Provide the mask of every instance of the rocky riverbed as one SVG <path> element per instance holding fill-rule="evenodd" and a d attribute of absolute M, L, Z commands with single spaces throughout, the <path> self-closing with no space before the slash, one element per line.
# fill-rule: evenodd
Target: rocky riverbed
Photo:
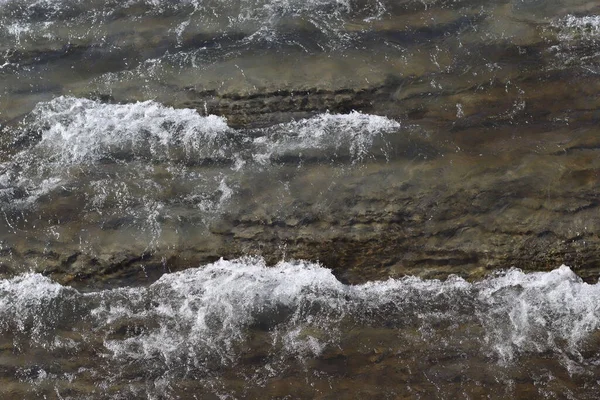
<path fill-rule="evenodd" d="M 600 273 L 599 229 L 600 137 L 597 126 L 600 82 L 598 4 L 584 1 L 520 2 L 457 1 L 453 2 L 267 2 L 151 3 L 8 2 L 0 3 L 0 84 L 1 162 L 0 274 L 5 278 L 29 270 L 45 273 L 59 282 L 85 287 L 148 282 L 167 272 L 246 255 L 261 255 L 271 264 L 283 259 L 322 261 L 343 281 L 354 283 L 405 275 L 479 278 L 496 269 L 548 270 L 565 262 L 586 279 L 595 280 Z"/>
<path fill-rule="evenodd" d="M 0 399 L 183 399 L 290 398 L 323 399 L 596 398 L 599 391 L 600 273 L 600 4 L 581 0 L 0 0 Z"/>

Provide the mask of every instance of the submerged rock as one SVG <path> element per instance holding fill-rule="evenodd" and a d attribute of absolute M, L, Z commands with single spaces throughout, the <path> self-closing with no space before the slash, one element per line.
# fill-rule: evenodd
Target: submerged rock
<path fill-rule="evenodd" d="M 102 216 L 117 212 L 122 205 L 106 203 L 94 211 L 84 201 L 78 209 L 71 193 L 62 200 L 53 195 L 37 203 L 35 214 L 28 212 L 27 220 L 16 218 L 10 223 L 16 230 L 3 237 L 3 243 L 10 244 L 2 253 L 4 271 L 9 274 L 29 268 L 45 273 L 62 282 L 90 285 L 101 284 L 105 280 L 130 283 L 158 277 L 162 273 L 204 264 L 222 257 L 233 258 L 245 255 L 261 255 L 271 264 L 284 258 L 316 260 L 333 269 L 341 280 L 356 283 L 393 276 L 414 275 L 425 277 L 444 277 L 452 273 L 471 278 L 479 278 L 493 270 L 516 267 L 528 270 L 548 270 L 564 262 L 585 278 L 598 277 L 598 203 L 595 191 L 600 181 L 598 159 L 594 144 L 594 127 L 580 130 L 579 137 L 565 140 L 564 132 L 531 132 L 525 137 L 512 137 L 512 130 L 496 130 L 495 144 L 468 146 L 467 142 L 454 153 L 420 155 L 406 148 L 389 161 L 383 159 L 346 164 L 303 161 L 301 169 L 295 161 L 270 164 L 266 169 L 253 172 L 251 168 L 236 180 L 230 179 L 231 197 L 211 216 L 202 213 L 194 203 L 179 204 L 187 189 L 173 186 L 181 182 L 165 180 L 156 195 L 167 194 L 157 215 L 147 214 L 132 202 L 127 213 L 142 212 L 136 217 L 114 224 Z M 535 134 L 537 144 L 533 155 L 528 144 Z M 405 132 L 404 146 L 411 146 L 410 134 Z M 198 166 L 196 171 L 208 171 L 209 167 Z M 513 151 L 501 152 L 508 145 Z M 59 219 L 46 222 L 48 216 Z"/>
<path fill-rule="evenodd" d="M 565 263 L 590 281 L 600 275 L 598 196 L 600 143 L 597 137 L 599 66 L 595 49 L 600 36 L 597 5 L 586 1 L 545 3 L 467 1 L 455 2 L 305 2 L 301 4 L 264 2 L 249 8 L 242 2 L 211 2 L 210 16 L 194 3 L 165 3 L 155 9 L 147 3 L 68 5 L 58 2 L 21 6 L 9 0 L 0 6 L 0 53 L 0 206 L 0 275 L 6 277 L 30 270 L 46 273 L 60 282 L 87 287 L 148 282 L 165 273 L 242 255 L 260 255 L 270 263 L 292 258 L 318 261 L 333 269 L 340 280 L 355 283 L 401 275 L 444 277 L 454 273 L 474 280 L 496 269 L 547 270 Z"/>

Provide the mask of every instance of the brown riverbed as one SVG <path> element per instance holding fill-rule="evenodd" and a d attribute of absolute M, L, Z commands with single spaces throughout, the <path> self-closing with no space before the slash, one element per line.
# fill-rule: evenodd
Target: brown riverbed
<path fill-rule="evenodd" d="M 597 280 L 600 275 L 600 170 L 598 118 L 600 6 L 585 0 L 529 1 L 268 1 L 32 1 L 0 0 L 0 382 L 2 398 L 492 398 L 594 398 L 597 391 Z"/>

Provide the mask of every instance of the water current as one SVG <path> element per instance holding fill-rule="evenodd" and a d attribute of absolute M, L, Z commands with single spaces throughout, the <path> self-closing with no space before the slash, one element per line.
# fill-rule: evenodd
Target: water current
<path fill-rule="evenodd" d="M 520 397 L 593 398 L 597 392 L 599 308 L 600 292 L 597 285 L 585 284 L 565 265 L 551 272 L 526 274 L 515 269 L 473 284 L 457 277 L 442 281 L 409 277 L 356 285 L 343 285 L 323 266 L 304 262 L 283 262 L 268 268 L 260 258 L 223 261 L 164 276 L 148 287 L 126 288 L 84 293 L 55 283 L 40 274 L 26 274 L 0 282 L 2 351 L 3 395 L 16 398 L 48 395 L 63 398 L 213 398 L 338 397 L 438 398 Z"/>
<path fill-rule="evenodd" d="M 0 398 L 5 399 L 276 399 L 402 398 L 413 399 L 595 399 L 600 388 L 600 259 L 600 134 L 598 130 L 600 77 L 600 4 L 584 0 L 0 0 Z"/>

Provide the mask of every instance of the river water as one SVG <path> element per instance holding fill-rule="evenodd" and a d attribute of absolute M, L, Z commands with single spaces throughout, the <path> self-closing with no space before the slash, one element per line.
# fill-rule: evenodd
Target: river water
<path fill-rule="evenodd" d="M 392 398 L 593 399 L 600 388 L 599 204 L 600 170 L 597 91 L 600 87 L 600 5 L 586 0 L 394 0 L 129 0 L 0 0 L 0 397 L 76 399 Z"/>
<path fill-rule="evenodd" d="M 385 398 L 595 398 L 598 388 L 598 338 L 600 288 L 582 282 L 569 268 L 563 266 L 551 272 L 526 274 L 513 270 L 473 284 L 456 277 L 444 281 L 407 278 L 344 286 L 323 266 L 304 262 L 284 262 L 269 268 L 260 259 L 243 259 L 216 263 L 164 276 L 148 287 L 116 289 L 85 293 L 60 285 L 39 274 L 25 274 L 0 283 L 1 304 L 3 397 L 8 398 L 42 397 L 79 398 L 359 398 L 370 396 Z"/>

